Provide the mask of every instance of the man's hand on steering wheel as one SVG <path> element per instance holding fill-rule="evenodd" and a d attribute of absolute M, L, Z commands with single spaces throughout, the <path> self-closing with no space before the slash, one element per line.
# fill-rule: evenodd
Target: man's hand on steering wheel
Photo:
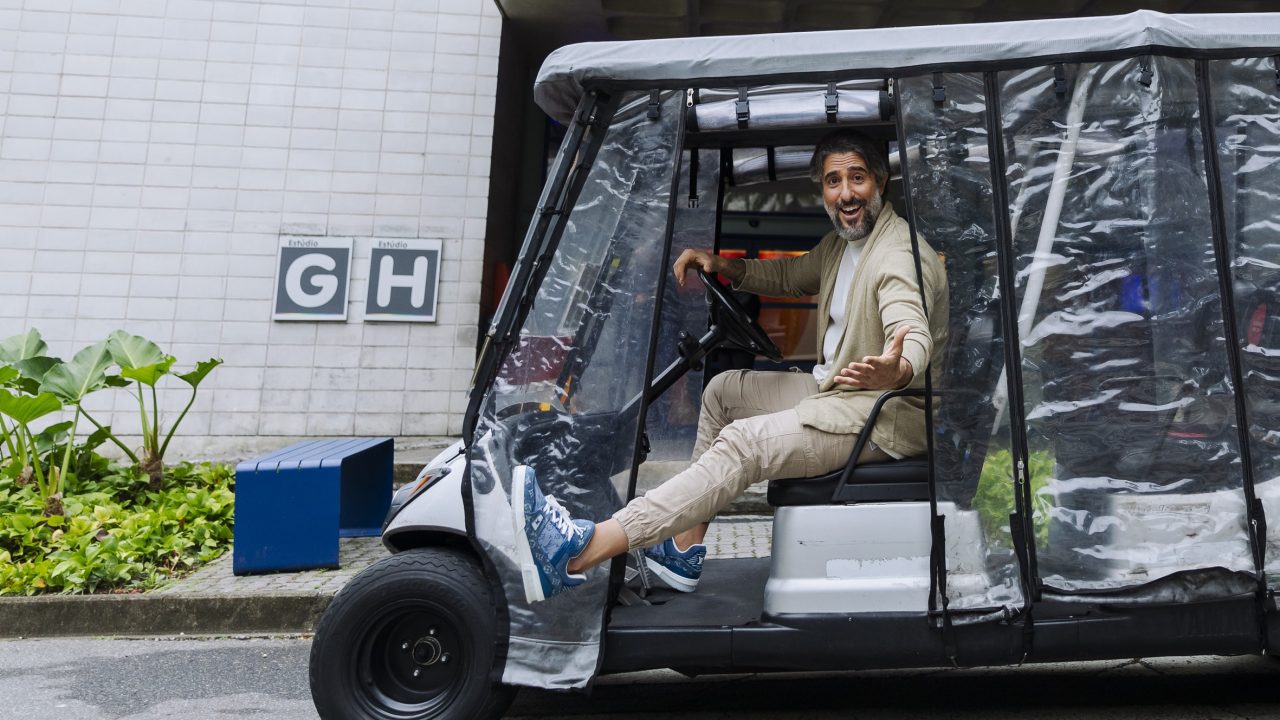
<path fill-rule="evenodd" d="M 700 269 L 709 274 L 719 273 L 724 275 L 735 283 L 741 280 L 746 271 L 743 261 L 739 259 L 726 259 L 716 254 L 701 250 L 691 249 L 685 249 L 675 262 L 673 268 L 676 279 L 680 287 L 684 287 L 686 273 L 691 269 Z"/>
<path fill-rule="evenodd" d="M 683 288 L 686 271 L 697 270 L 712 305 L 719 308 L 721 316 L 737 330 L 731 340 L 740 341 L 744 348 L 767 357 L 774 362 L 781 362 L 783 357 L 781 351 L 751 315 L 734 299 L 731 291 L 716 280 L 713 275 L 718 272 L 736 283 L 745 276 L 746 266 L 742 259 L 729 259 L 701 250 L 685 249 L 674 263 L 673 269 L 679 285 Z"/>
<path fill-rule="evenodd" d="M 866 356 L 859 362 L 853 362 L 842 368 L 834 379 L 835 383 L 865 390 L 891 390 L 906 386 L 913 376 L 913 369 L 910 362 L 902 356 L 903 342 L 912 327 L 904 325 L 897 328 L 886 352 L 879 356 Z"/>

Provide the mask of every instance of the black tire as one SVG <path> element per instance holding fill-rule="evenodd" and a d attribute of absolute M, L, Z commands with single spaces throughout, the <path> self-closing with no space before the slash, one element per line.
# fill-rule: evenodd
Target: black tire
<path fill-rule="evenodd" d="M 361 572 L 340 591 L 322 615 L 312 645 L 309 667 L 310 688 L 318 713 L 325 720 L 473 720 L 499 717 L 513 700 L 516 689 L 493 682 L 495 654 L 500 642 L 496 609 L 486 577 L 475 559 L 460 551 L 443 548 L 426 548 L 407 551 L 381 560 Z"/>

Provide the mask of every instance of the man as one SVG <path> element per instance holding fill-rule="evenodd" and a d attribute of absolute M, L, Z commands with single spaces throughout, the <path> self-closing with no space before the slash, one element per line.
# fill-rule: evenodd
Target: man
<path fill-rule="evenodd" d="M 600 524 L 573 519 L 553 497 L 544 497 L 529 467 L 517 466 L 512 479 L 513 520 L 527 600 L 535 602 L 582 583 L 588 569 L 630 549 L 646 547 L 646 564 L 675 589 L 695 589 L 706 548 L 701 545 L 709 520 L 750 485 L 767 479 L 820 476 L 845 465 L 877 397 L 885 390 L 924 384 L 924 371 L 932 359 L 936 365 L 945 341 L 947 306 L 945 272 L 939 259 L 923 239 L 918 240 L 929 315 L 921 302 L 908 225 L 882 199 L 888 180 L 888 164 L 877 144 L 854 130 L 837 130 L 818 143 L 811 164 L 811 177 L 820 184 L 824 205 L 834 228 L 805 256 L 768 261 L 728 259 L 703 251 L 685 250 L 673 265 L 676 278 L 683 285 L 686 271 L 696 266 L 731 279 L 734 289 L 772 296 L 818 295 L 819 362 L 812 373 L 733 371 L 716 376 L 706 388 L 691 467 L 635 500 Z M 879 461 L 925 454 L 923 402 L 905 398 L 886 403 L 858 462 Z"/>

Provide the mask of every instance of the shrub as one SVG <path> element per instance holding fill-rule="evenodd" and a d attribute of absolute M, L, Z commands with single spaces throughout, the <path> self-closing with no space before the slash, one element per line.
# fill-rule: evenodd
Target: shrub
<path fill-rule="evenodd" d="M 185 463 L 166 469 L 163 459 L 172 436 L 193 404 L 199 384 L 222 361 L 209 358 L 183 374 L 172 370 L 176 359 L 146 339 L 119 331 L 102 341 L 80 350 L 69 362 L 53 357 L 35 329 L 0 341 L 0 595 L 51 592 L 90 592 L 150 588 L 220 555 L 232 542 L 233 472 L 229 466 Z M 124 388 L 135 397 L 141 422 L 142 447 L 137 453 L 83 407 L 88 395 L 112 388 Z M 170 374 L 186 384 L 191 391 L 184 409 L 163 430 L 157 384 Z M 94 451 L 107 440 L 115 444 L 132 463 L 110 463 Z M 89 421 L 97 430 L 76 442 L 81 418 Z M 48 423 L 49 417 L 62 410 L 71 420 Z"/>
<path fill-rule="evenodd" d="M 43 501 L 32 484 L 19 484 L 12 478 L 0 475 L 0 595 L 117 591 L 149 589 L 221 555 L 231 545 L 232 535 L 234 470 L 228 465 L 180 463 L 166 470 L 157 489 L 148 473 L 93 456 L 81 459 L 89 467 L 80 467 L 75 492 L 64 497 L 65 514 L 45 515 Z"/>
<path fill-rule="evenodd" d="M 36 329 L 0 341 L 0 473 L 25 484 L 34 482 L 45 516 L 63 515 L 63 485 L 73 459 L 110 440 L 158 487 L 164 471 L 163 457 L 176 430 L 195 401 L 199 383 L 223 361 L 216 359 L 203 360 L 185 374 L 172 371 L 176 360 L 147 339 L 117 331 L 105 340 L 80 350 L 69 362 L 47 355 L 48 347 Z M 98 421 L 83 407 L 86 397 L 106 388 L 131 388 L 139 408 L 142 439 L 141 458 L 112 432 L 111 427 Z M 163 377 L 173 375 L 191 388 L 187 403 L 163 436 L 157 385 Z M 73 414 L 70 421 L 55 423 L 37 432 L 31 424 L 63 409 Z M 75 441 L 81 417 L 90 421 L 97 429 L 77 446 Z M 116 366 L 118 375 L 107 372 Z"/>
<path fill-rule="evenodd" d="M 973 507 L 979 514 L 983 530 L 988 542 L 1012 548 L 1012 541 L 1009 530 L 1010 515 L 1016 508 L 1014 497 L 1013 468 L 1010 450 L 1006 449 L 995 449 L 988 454 L 984 463 L 973 502 Z M 1042 550 L 1048 547 L 1048 526 L 1052 502 L 1047 492 L 1047 487 L 1053 475 L 1055 463 L 1053 456 L 1045 451 L 1033 451 L 1030 456 L 1030 473 L 1032 496 L 1034 533 L 1037 547 Z"/>

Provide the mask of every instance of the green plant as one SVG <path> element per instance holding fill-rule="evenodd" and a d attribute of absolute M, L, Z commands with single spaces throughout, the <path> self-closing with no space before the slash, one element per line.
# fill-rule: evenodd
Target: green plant
<path fill-rule="evenodd" d="M 31 423 L 43 417 L 62 410 L 62 403 L 53 394 L 43 393 L 33 396 L 16 394 L 7 390 L 0 390 L 0 414 L 9 418 L 14 424 L 12 429 L 5 428 L 5 440 L 9 450 L 10 473 L 16 475 L 16 480 L 23 485 L 34 482 L 45 511 L 49 514 L 57 514 L 61 512 L 59 488 L 60 477 L 57 468 L 50 468 L 46 471 L 41 452 L 41 445 L 48 448 L 54 435 L 62 428 L 55 427 L 47 429 L 39 435 L 32 431 Z"/>
<path fill-rule="evenodd" d="M 62 460 L 59 466 L 50 468 L 48 486 L 41 491 L 46 504 L 46 513 L 50 515 L 61 514 L 62 486 L 63 479 L 67 476 L 75 444 L 74 440 L 82 412 L 81 403 L 88 394 L 108 385 L 106 371 L 111 362 L 104 341 L 80 350 L 69 362 L 57 363 L 48 368 L 40 382 L 40 393 L 50 395 L 58 400 L 59 409 L 66 403 L 76 408 L 72 420 L 65 429 L 65 438 L 59 437 L 60 433 L 51 438 L 48 450 L 55 459 L 58 444 L 62 445 Z"/>
<path fill-rule="evenodd" d="M 47 346 L 35 329 L 0 341 L 0 390 L 6 397 L 0 401 L 8 410 L 0 409 L 0 438 L 11 470 L 26 473 L 34 454 L 34 448 L 29 430 L 29 423 L 56 410 L 38 412 L 40 403 L 17 400 L 24 395 L 35 396 L 39 394 L 39 377 L 43 376 L 46 364 L 34 362 L 47 351 Z M 21 424 L 12 413 L 19 413 L 28 421 L 28 432 L 23 432 Z"/>
<path fill-rule="evenodd" d="M 973 507 L 978 513 L 986 538 L 991 542 L 1007 546 L 1013 546 L 1009 531 L 1010 516 L 1016 508 L 1014 493 L 1012 453 L 1007 449 L 992 450 L 986 457 L 973 501 Z M 1029 458 L 1034 533 L 1037 547 L 1041 549 L 1048 548 L 1048 525 L 1052 504 L 1047 487 L 1053 475 L 1055 463 L 1053 456 L 1046 451 L 1033 451 Z"/>
<path fill-rule="evenodd" d="M 35 329 L 0 341 L 0 447 L 7 458 L 6 470 L 21 480 L 35 482 L 47 515 L 61 514 L 62 486 L 71 469 L 72 460 L 110 439 L 135 465 L 141 467 L 156 484 L 163 473 L 163 457 L 175 431 L 195 401 L 197 386 L 222 360 L 212 359 L 198 363 L 191 371 L 175 375 L 192 388 L 188 402 L 161 442 L 161 425 L 156 383 L 171 372 L 175 359 L 144 338 L 117 331 L 109 339 L 80 350 L 69 363 L 46 355 L 48 347 Z M 97 421 L 84 407 L 84 399 L 94 392 L 108 387 L 125 387 L 134 383 L 142 421 L 142 459 L 113 433 L 110 426 Z M 53 424 L 36 434 L 30 423 L 63 409 L 74 411 L 70 421 Z M 84 442 L 76 446 L 76 434 L 81 416 L 87 418 L 97 429 Z M 121 367 L 119 376 L 106 373 L 113 364 Z M 143 387 L 149 388 L 151 404 L 148 412 Z"/>
<path fill-rule="evenodd" d="M 80 350 L 69 363 L 47 355 L 48 347 L 36 329 L 0 341 L 0 414 L 0 455 L 10 473 L 35 482 L 51 514 L 57 514 L 63 480 L 69 473 L 74 458 L 108 440 L 156 483 L 164 471 L 164 456 L 176 430 L 194 403 L 199 385 L 222 361 L 218 359 L 201 360 L 187 373 L 173 373 L 175 358 L 144 338 L 117 331 L 106 340 Z M 84 400 L 103 388 L 120 388 L 132 386 L 141 418 L 141 457 L 104 424 L 86 410 Z M 190 395 L 184 409 L 169 425 L 164 435 L 156 385 L 167 375 L 172 375 L 190 387 Z M 71 413 L 71 420 L 52 425 L 39 432 L 33 430 L 31 423 L 63 409 Z M 75 444 L 80 418 L 88 419 L 96 429 L 82 444 Z M 119 366 L 119 374 L 109 374 L 111 366 Z"/>
<path fill-rule="evenodd" d="M 156 482 L 163 472 L 163 459 L 174 433 L 194 403 L 199 385 L 212 370 L 223 362 L 219 359 L 211 359 L 199 362 L 192 370 L 180 374 L 171 372 L 176 359 L 166 354 L 156 344 L 147 339 L 116 330 L 105 343 L 112 359 L 120 368 L 120 376 L 126 381 L 135 382 L 134 393 L 138 403 L 142 430 L 143 444 L 141 459 L 126 449 L 126 454 Z M 191 391 L 188 401 L 179 415 L 171 424 L 162 441 L 157 384 L 163 377 L 172 374 L 187 385 Z M 145 398 L 148 394 L 150 398 L 150 411 Z M 93 421 L 101 430 L 107 427 Z"/>
<path fill-rule="evenodd" d="M 177 428 L 194 403 L 198 386 L 221 360 L 203 360 L 187 373 L 173 373 L 174 359 L 148 340 L 121 332 L 77 352 L 69 362 L 51 356 L 38 331 L 32 330 L 0 341 L 0 594 L 30 594 L 53 591 L 78 592 L 151 587 L 221 554 L 230 544 L 233 511 L 232 472 L 229 466 L 180 464 L 166 469 L 162 458 Z M 133 386 L 143 424 L 142 459 L 84 408 L 86 398 L 100 390 Z M 186 405 L 163 435 L 156 383 L 170 373 L 192 388 Z M 112 463 L 94 452 L 105 441 L 113 442 L 132 464 Z M 82 416 L 97 428 L 85 438 L 77 437 Z M 48 421 L 61 410 L 67 417 Z"/>
<path fill-rule="evenodd" d="M 0 595 L 114 591 L 152 588 L 222 554 L 231 545 L 234 497 L 232 468 L 226 465 L 181 463 L 167 469 L 159 489 L 152 488 L 150 477 L 135 468 L 95 458 L 80 478 L 76 493 L 64 498 L 65 514 L 44 515 L 41 500 L 31 485 L 20 485 L 7 477 L 0 477 Z"/>

